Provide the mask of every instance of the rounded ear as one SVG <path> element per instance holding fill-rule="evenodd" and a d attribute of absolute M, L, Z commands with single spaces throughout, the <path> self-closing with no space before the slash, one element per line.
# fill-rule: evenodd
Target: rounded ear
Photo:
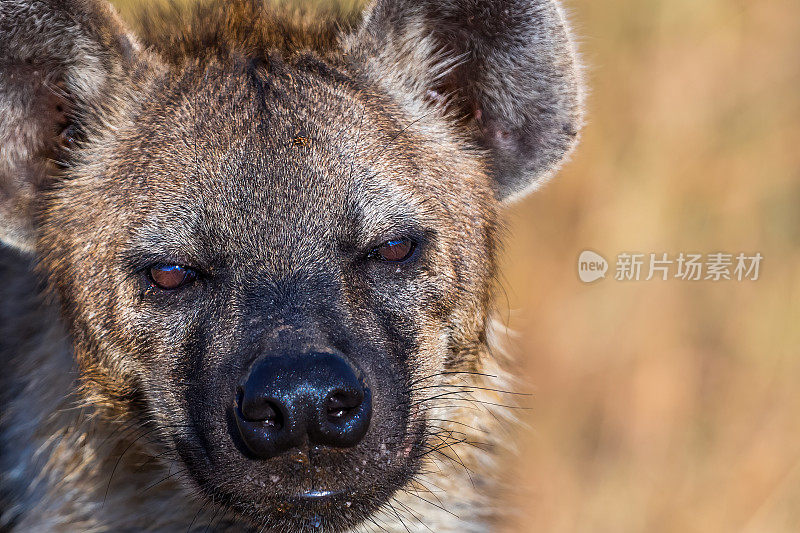
<path fill-rule="evenodd" d="M 554 174 L 577 141 L 582 122 L 583 89 L 575 51 L 563 12 L 557 0 L 376 0 L 367 13 L 359 31 L 346 42 L 350 52 L 364 61 L 366 74 L 411 110 L 424 109 L 426 100 L 439 104 L 459 129 L 485 150 L 498 197 L 506 201 L 530 191 Z"/>
<path fill-rule="evenodd" d="M 100 109 L 125 82 L 127 72 L 139 51 L 139 44 L 126 30 L 115 12 L 107 2 L 99 0 L 3 0 L 0 4 L 0 135 L 0 241 L 24 250 L 32 250 L 35 242 L 34 223 L 37 199 L 58 172 L 58 162 L 63 160 L 72 144 L 80 137 L 81 127 L 91 109 Z"/>

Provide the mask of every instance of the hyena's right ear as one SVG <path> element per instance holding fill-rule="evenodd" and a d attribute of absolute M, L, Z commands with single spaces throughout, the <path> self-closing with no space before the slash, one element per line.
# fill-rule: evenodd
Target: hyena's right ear
<path fill-rule="evenodd" d="M 506 201 L 521 196 L 551 176 L 576 143 L 582 123 L 582 82 L 574 48 L 559 0 L 374 0 L 359 30 L 345 41 L 348 54 L 365 65 L 364 73 L 415 115 L 430 113 L 431 102 L 445 112 L 455 130 L 481 148 L 499 200 Z"/>
<path fill-rule="evenodd" d="M 128 71 L 136 59 L 140 46 L 124 27 L 112 7 L 103 0 L 0 0 L 0 241 L 24 250 L 33 250 L 37 198 L 56 176 L 59 166 L 56 162 L 67 157 L 69 145 L 78 137 L 88 115 L 112 104 L 114 96 L 125 86 Z"/>

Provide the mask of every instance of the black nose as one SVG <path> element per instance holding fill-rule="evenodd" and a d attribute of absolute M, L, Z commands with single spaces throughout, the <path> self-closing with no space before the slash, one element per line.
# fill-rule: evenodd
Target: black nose
<path fill-rule="evenodd" d="M 365 435 L 368 429 L 372 410 L 370 390 L 357 375 L 355 370 L 339 355 L 328 353 L 307 353 L 261 358 L 251 368 L 249 374 L 238 390 L 236 420 L 240 435 L 250 452 L 257 457 L 266 459 L 303 444 L 307 438 L 310 444 L 344 448 L 355 446 Z"/>

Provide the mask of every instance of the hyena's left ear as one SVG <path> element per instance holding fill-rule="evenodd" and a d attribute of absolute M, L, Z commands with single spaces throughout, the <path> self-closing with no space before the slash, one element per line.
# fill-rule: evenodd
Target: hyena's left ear
<path fill-rule="evenodd" d="M 112 106 L 114 97 L 126 83 L 128 72 L 139 51 L 139 44 L 125 29 L 111 6 L 103 0 L 0 0 L 0 242 L 30 251 L 34 245 L 35 211 L 38 197 L 58 172 L 56 161 L 68 157 L 68 149 L 91 113 L 102 114 L 101 108 Z"/>
<path fill-rule="evenodd" d="M 458 128 L 486 150 L 498 197 L 505 200 L 520 196 L 551 176 L 576 143 L 581 123 L 583 90 L 573 44 L 558 0 L 376 0 L 367 12 L 361 27 L 348 43 L 350 51 L 365 61 L 366 72 L 410 109 L 423 111 L 423 100 L 444 101 Z"/>

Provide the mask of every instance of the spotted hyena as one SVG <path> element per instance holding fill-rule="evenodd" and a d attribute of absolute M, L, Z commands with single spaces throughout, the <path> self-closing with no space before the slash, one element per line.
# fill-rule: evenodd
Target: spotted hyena
<path fill-rule="evenodd" d="M 558 0 L 377 0 L 362 12 L 339 4 L 245 1 L 171 5 L 145 11 L 128 28 L 104 0 L 0 0 L 0 362 L 0 529 L 18 531 L 316 531 L 380 530 L 487 531 L 497 516 L 498 469 L 493 459 L 508 439 L 506 374 L 490 349 L 492 291 L 503 207 L 549 178 L 577 142 L 582 92 L 572 44 Z"/>

